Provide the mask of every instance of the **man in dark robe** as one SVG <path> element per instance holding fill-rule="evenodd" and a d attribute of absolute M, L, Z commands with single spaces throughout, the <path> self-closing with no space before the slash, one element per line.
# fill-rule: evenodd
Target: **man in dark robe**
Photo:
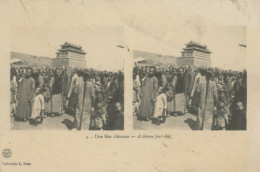
<path fill-rule="evenodd" d="M 174 77 L 173 85 L 175 93 L 175 98 L 174 105 L 175 103 L 174 110 L 175 112 L 174 115 L 176 118 L 178 114 L 185 114 L 186 112 L 186 104 L 184 92 L 185 92 L 185 79 L 184 72 L 183 68 L 179 68 L 178 73 L 178 75 Z"/>
<path fill-rule="evenodd" d="M 26 72 L 26 76 L 23 79 L 21 83 L 21 86 L 19 94 L 19 98 L 16 115 L 16 119 L 20 120 L 27 121 L 28 117 L 30 117 L 31 113 L 31 106 L 34 92 L 35 88 L 35 82 L 33 78 L 31 77 L 32 73 L 32 69 L 28 68 Z"/>
<path fill-rule="evenodd" d="M 58 67 L 55 71 L 55 76 L 53 77 L 52 78 L 50 82 L 50 89 L 52 94 L 51 97 L 51 112 L 52 116 L 59 114 L 58 115 L 64 114 L 63 113 L 63 103 L 61 95 L 62 86 L 61 77 L 61 72 L 59 68 Z"/>
<path fill-rule="evenodd" d="M 156 66 L 155 70 L 155 74 L 154 75 L 157 79 L 158 83 L 158 87 L 162 86 L 162 74 L 161 70 L 159 66 Z"/>
<path fill-rule="evenodd" d="M 148 120 L 152 117 L 154 109 L 154 101 L 158 87 L 158 81 L 156 77 L 154 75 L 154 68 L 151 67 L 149 70 L 149 76 L 144 79 L 141 90 L 142 90 L 142 95 L 141 100 L 140 107 L 138 115 L 138 119 L 140 119 L 144 118 L 147 120 Z"/>

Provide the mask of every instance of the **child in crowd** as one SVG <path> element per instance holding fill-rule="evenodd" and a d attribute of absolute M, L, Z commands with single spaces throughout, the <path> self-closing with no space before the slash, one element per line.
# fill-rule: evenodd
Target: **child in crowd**
<path fill-rule="evenodd" d="M 34 126 L 36 126 L 40 123 L 42 122 L 42 118 L 44 111 L 44 97 L 42 93 L 42 89 L 38 87 L 39 88 L 36 88 L 32 102 L 32 111 L 31 118 Z"/>
<path fill-rule="evenodd" d="M 103 130 L 104 126 L 105 124 L 106 126 L 106 115 L 105 111 L 102 107 L 102 103 L 101 101 L 97 101 L 96 106 L 93 112 L 92 113 L 92 120 L 93 130 Z"/>
<path fill-rule="evenodd" d="M 154 122 L 156 125 L 160 125 L 161 122 L 165 122 L 166 117 L 167 103 L 167 97 L 165 93 L 165 89 L 163 87 L 159 87 L 158 90 L 156 98 L 154 99 L 155 103 L 154 112 L 153 119 L 154 117 Z"/>
<path fill-rule="evenodd" d="M 122 107 L 122 105 L 118 102 L 116 103 L 115 104 L 115 113 L 112 120 L 113 124 L 112 129 L 115 130 L 123 130 L 124 128 L 124 113 Z"/>
<path fill-rule="evenodd" d="M 226 110 L 225 103 L 224 101 L 220 100 L 218 103 L 217 109 L 215 113 L 215 120 L 216 118 L 215 122 L 216 120 L 215 124 L 216 128 L 214 129 L 219 130 L 225 130 L 229 121 L 228 119 L 228 115 Z"/>
<path fill-rule="evenodd" d="M 44 87 L 42 91 L 44 93 L 42 93 L 44 97 L 44 112 L 43 117 L 46 118 L 47 116 L 51 111 L 51 97 L 50 92 L 48 87 Z"/>

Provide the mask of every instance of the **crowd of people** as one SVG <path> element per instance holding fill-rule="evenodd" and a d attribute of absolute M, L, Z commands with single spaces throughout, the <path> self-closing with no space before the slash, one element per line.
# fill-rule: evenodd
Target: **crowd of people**
<path fill-rule="evenodd" d="M 68 113 L 74 117 L 73 125 L 73 129 L 82 130 L 90 129 L 91 130 L 124 130 L 124 114 L 123 110 L 124 102 L 124 75 L 122 71 L 115 72 L 99 71 L 91 69 L 79 69 L 62 66 L 60 67 L 53 67 L 41 66 L 27 67 L 11 66 L 10 73 L 10 89 L 11 97 L 10 101 L 11 114 L 15 119 L 15 121 L 24 122 L 29 121 L 29 124 L 37 126 L 43 122 L 44 118 L 60 116 Z"/>
<path fill-rule="evenodd" d="M 177 68 L 170 66 L 136 66 L 133 69 L 133 111 L 138 120 L 151 121 L 155 124 L 158 125 L 162 124 L 169 116 L 177 117 L 186 113 L 190 113 L 196 116 L 195 126 L 194 129 L 201 130 L 246 130 L 247 86 L 247 74 L 246 70 L 240 71 L 222 70 L 217 68 L 195 67 L 191 67 L 187 65 Z"/>

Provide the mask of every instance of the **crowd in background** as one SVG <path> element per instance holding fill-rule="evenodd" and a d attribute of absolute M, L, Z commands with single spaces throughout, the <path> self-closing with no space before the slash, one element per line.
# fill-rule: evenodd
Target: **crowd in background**
<path fill-rule="evenodd" d="M 169 116 L 177 117 L 186 113 L 190 113 L 196 116 L 195 126 L 194 129 L 201 130 L 246 130 L 247 87 L 247 74 L 246 70 L 240 71 L 222 70 L 217 68 L 195 67 L 185 66 L 177 68 L 170 66 L 166 67 L 162 66 L 136 66 L 133 69 L 133 107 L 134 115 L 137 115 L 137 119 L 147 121 L 151 120 L 154 124 L 159 125 L 165 121 Z"/>
<path fill-rule="evenodd" d="M 62 66 L 62 67 L 37 66 L 31 67 L 11 67 L 10 72 L 10 101 L 11 114 L 15 119 L 15 121 L 29 121 L 29 123 L 35 126 L 43 122 L 44 118 L 49 117 L 54 117 L 62 115 L 66 113 L 72 115 L 74 118 L 73 125 L 78 130 L 83 129 L 98 130 L 123 130 L 124 126 L 124 115 L 123 111 L 124 101 L 124 75 L 122 71 L 115 72 L 99 71 L 91 69 L 79 69 Z"/>

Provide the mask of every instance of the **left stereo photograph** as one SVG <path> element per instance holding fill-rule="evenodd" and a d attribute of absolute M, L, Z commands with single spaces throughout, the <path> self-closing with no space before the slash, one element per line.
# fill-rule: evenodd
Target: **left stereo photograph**
<path fill-rule="evenodd" d="M 122 26 L 98 26 L 78 28 L 79 27 L 39 27 L 29 28 L 16 26 L 12 28 L 12 39 L 10 57 L 10 121 L 12 130 L 124 130 L 124 58 L 125 54 L 123 37 L 124 31 Z"/>

